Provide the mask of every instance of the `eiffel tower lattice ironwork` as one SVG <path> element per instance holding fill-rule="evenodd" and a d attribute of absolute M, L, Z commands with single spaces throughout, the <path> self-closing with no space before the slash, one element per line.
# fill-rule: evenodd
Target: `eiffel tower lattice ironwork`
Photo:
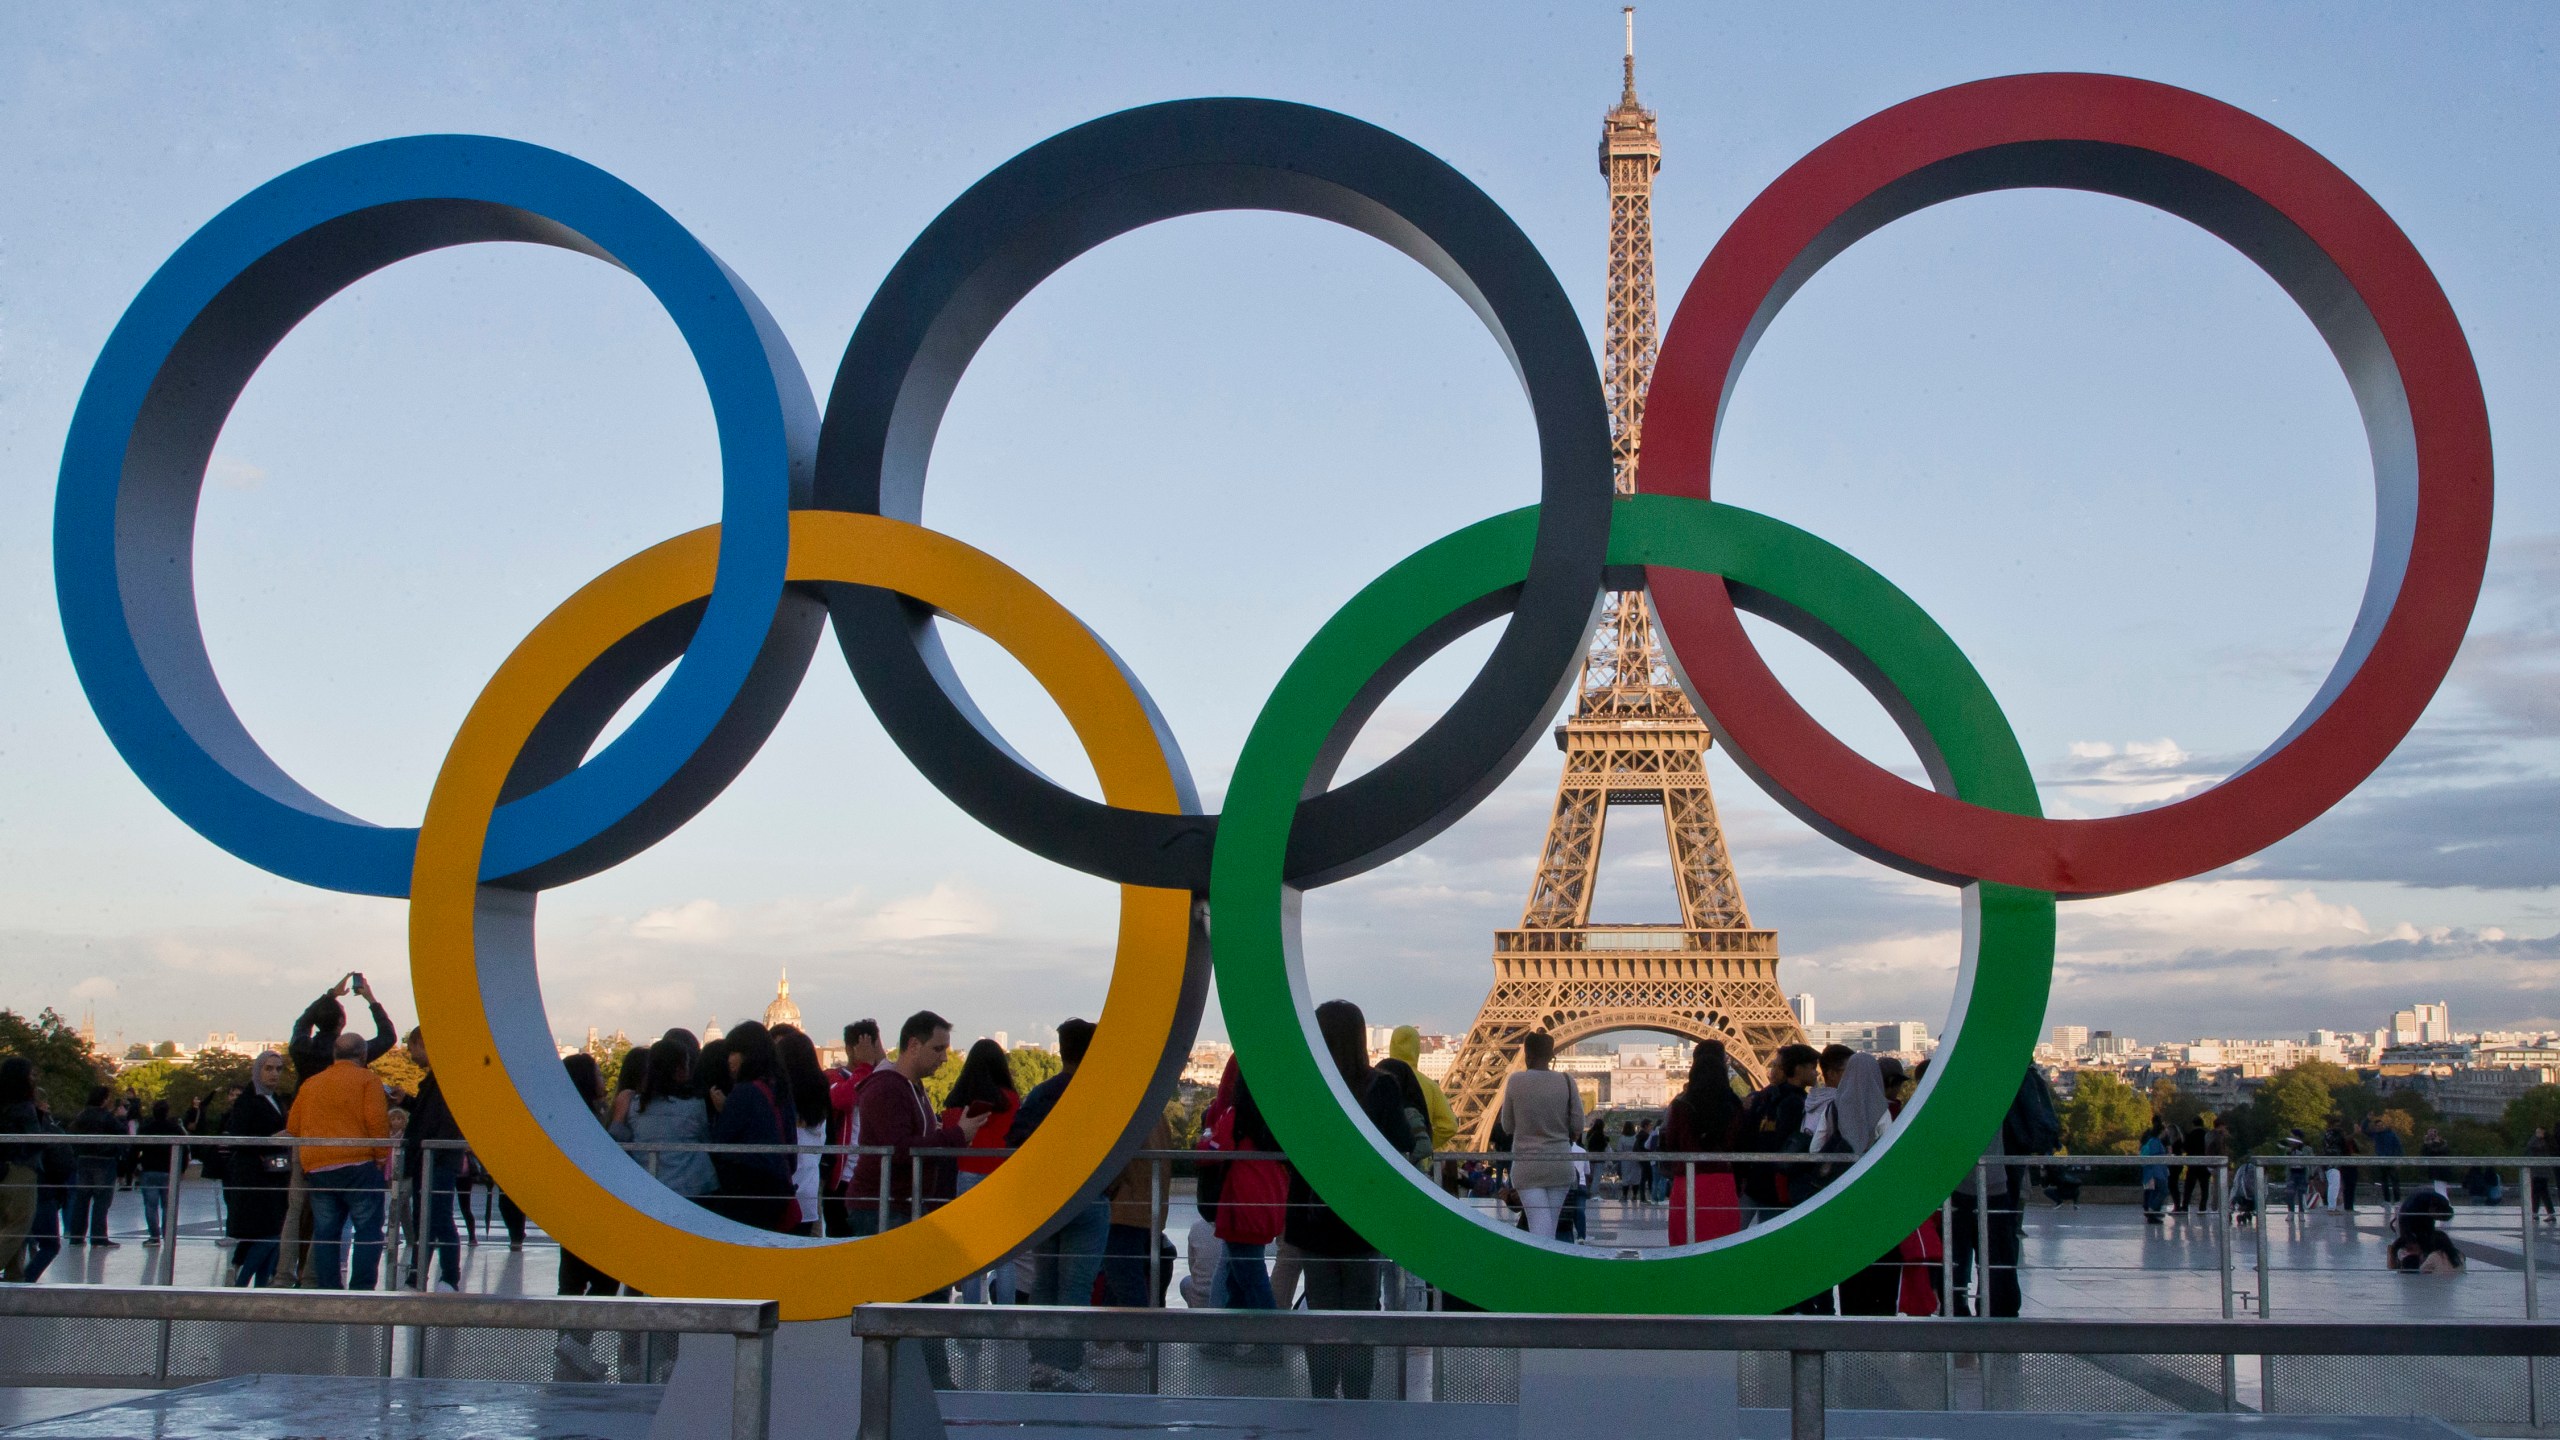
<path fill-rule="evenodd" d="M 1669 671 L 1642 591 L 1609 595 L 1584 662 L 1575 711 L 1555 735 L 1567 761 L 1520 928 L 1495 932 L 1495 980 L 1444 1082 L 1462 1130 L 1483 1134 L 1522 1034 L 1543 1029 L 1561 1046 L 1610 1031 L 1647 1030 L 1724 1043 L 1737 1067 L 1757 1079 L 1774 1048 L 1802 1037 L 1777 981 L 1777 934 L 1752 927 L 1703 765 L 1711 735 Z M 1661 153 L 1654 115 L 1636 100 L 1631 8 L 1622 97 L 1605 116 L 1599 163 L 1608 181 L 1612 212 L 1605 379 L 1612 413 L 1616 488 L 1632 494 L 1641 443 L 1644 395 L 1658 344 L 1649 202 Z M 1652 806 L 1662 810 L 1681 912 L 1677 924 L 1595 925 L 1590 920 L 1603 832 L 1612 806 Z"/>

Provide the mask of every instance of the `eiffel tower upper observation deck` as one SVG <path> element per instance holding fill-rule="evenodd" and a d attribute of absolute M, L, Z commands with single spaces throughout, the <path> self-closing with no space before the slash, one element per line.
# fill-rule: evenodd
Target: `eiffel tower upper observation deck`
<path fill-rule="evenodd" d="M 1555 737 L 1567 757 L 1548 831 L 1519 928 L 1495 932 L 1495 981 L 1448 1074 L 1447 1089 L 1461 1127 L 1482 1133 L 1523 1034 L 1543 1028 L 1561 1046 L 1609 1031 L 1650 1030 L 1724 1043 L 1738 1068 L 1758 1078 L 1771 1051 L 1802 1036 L 1777 981 L 1776 932 L 1752 927 L 1703 765 L 1711 735 L 1669 671 L 1643 592 L 1610 594 L 1585 658 L 1574 712 Z M 1636 99 L 1632 8 L 1628 9 L 1623 95 L 1605 116 L 1599 155 L 1612 205 L 1604 383 L 1612 413 L 1616 488 L 1633 494 L 1641 449 L 1644 397 L 1658 345 L 1649 200 L 1661 153 L 1655 116 Z M 1676 923 L 1594 925 L 1590 919 L 1603 832 L 1613 806 L 1653 806 L 1662 810 L 1681 912 Z"/>

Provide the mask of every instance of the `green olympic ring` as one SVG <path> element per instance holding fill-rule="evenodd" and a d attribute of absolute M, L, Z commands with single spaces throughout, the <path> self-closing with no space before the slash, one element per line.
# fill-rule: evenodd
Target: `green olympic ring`
<path fill-rule="evenodd" d="M 1932 1215 L 1998 1133 L 2043 1022 L 2055 951 L 2054 896 L 1982 882 L 1965 886 L 1963 960 L 1948 1034 L 1917 1096 L 1885 1138 L 1813 1200 L 1776 1220 L 1714 1241 L 1641 1256 L 1616 1256 L 1496 1228 L 1419 1178 L 1362 1120 L 1316 1034 L 1301 956 L 1298 892 L 1286 884 L 1282 865 L 1300 798 L 1338 754 L 1344 718 L 1386 669 L 1425 644 L 1454 635 L 1523 581 L 1536 531 L 1535 506 L 1470 525 L 1406 558 L 1338 610 L 1293 662 L 1252 726 L 1228 791 L 1212 868 L 1211 907 L 1216 983 L 1239 1060 L 1272 1132 L 1306 1180 L 1365 1239 L 1432 1283 L 1489 1309 L 1632 1313 L 1764 1313 L 1782 1310 L 1872 1264 Z M 1938 789 L 1975 804 L 2025 815 L 2041 814 L 2033 779 L 2013 731 L 1971 662 L 1911 599 L 1847 553 L 1783 522 L 1729 505 L 1642 494 L 1617 502 L 1608 560 L 1612 566 L 1661 565 L 1725 576 L 1740 602 L 1787 626 L 1844 662 L 1902 723 Z"/>

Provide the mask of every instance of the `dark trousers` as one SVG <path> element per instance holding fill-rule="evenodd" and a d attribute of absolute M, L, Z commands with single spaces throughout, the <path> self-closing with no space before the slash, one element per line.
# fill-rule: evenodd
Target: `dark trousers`
<path fill-rule="evenodd" d="M 496 1196 L 498 1211 L 508 1234 L 511 1249 L 522 1249 L 527 1229 L 527 1218 L 525 1212 L 502 1191 L 498 1190 Z"/>
<path fill-rule="evenodd" d="M 2183 1184 L 2178 1209 L 2202 1212 L 2210 1207 L 2213 1185 L 2213 1171 L 2199 1166 L 2189 1166 L 2184 1171 Z"/>
<path fill-rule="evenodd" d="M 115 1191 L 116 1173 L 114 1161 L 82 1158 L 76 1161 L 67 1220 L 68 1237 L 75 1243 L 86 1241 L 105 1242 L 108 1238 L 108 1217 Z"/>
<path fill-rule="evenodd" d="M 67 1201 L 67 1186 L 40 1184 L 37 1201 L 26 1239 L 24 1283 L 35 1284 L 62 1250 L 62 1219 Z"/>
<path fill-rule="evenodd" d="M 2022 1245 L 2023 1216 L 2018 1191 L 1996 1196 L 1989 1212 L 1989 1313 L 1995 1317 L 2017 1317 L 2021 1312 L 2022 1297 L 2019 1270 Z M 1954 1316 L 1970 1316 L 1975 1313 L 1970 1304 L 1977 1285 L 1975 1270 L 1978 1230 L 1976 1197 L 1960 1193 L 1953 1196 L 1952 1251 L 1955 1290 L 1949 1309 Z"/>
<path fill-rule="evenodd" d="M 456 1214 L 461 1162 L 457 1155 L 435 1154 L 428 1162 L 429 1182 L 423 1195 L 424 1219 L 422 1229 L 425 1241 L 420 1258 L 431 1251 L 437 1279 L 458 1289 L 460 1280 L 460 1241 Z M 414 1262 L 410 1270 L 413 1285 L 417 1278 L 417 1266 Z"/>
<path fill-rule="evenodd" d="M 2379 1170 L 2379 1183 L 2381 1199 L 2387 1205 L 2396 1206 L 2402 1198 L 2403 1188 L 2402 1176 L 2396 1167 L 2384 1167 Z"/>
<path fill-rule="evenodd" d="M 1384 1262 L 1376 1257 L 1337 1258 L 1308 1255 L 1301 1262 L 1310 1310 L 1375 1311 L 1380 1309 Z M 1374 1354 L 1369 1346 L 1308 1346 L 1305 1359 L 1313 1398 L 1365 1399 L 1370 1397 Z"/>
<path fill-rule="evenodd" d="M 1161 1303 L 1161 1295 L 1151 1298 L 1151 1265 L 1155 1258 L 1154 1232 L 1146 1227 L 1115 1224 L 1109 1225 L 1101 1274 L 1105 1300 L 1108 1305 L 1137 1309 Z"/>

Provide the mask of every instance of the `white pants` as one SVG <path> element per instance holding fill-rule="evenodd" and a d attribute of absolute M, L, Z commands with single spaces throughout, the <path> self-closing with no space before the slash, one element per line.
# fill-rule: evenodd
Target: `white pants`
<path fill-rule="evenodd" d="M 1556 1236 L 1561 1209 L 1568 1192 L 1568 1187 L 1533 1187 L 1519 1189 L 1517 1193 L 1521 1207 L 1527 1219 L 1528 1232 L 1534 1239 L 1553 1240 Z"/>

